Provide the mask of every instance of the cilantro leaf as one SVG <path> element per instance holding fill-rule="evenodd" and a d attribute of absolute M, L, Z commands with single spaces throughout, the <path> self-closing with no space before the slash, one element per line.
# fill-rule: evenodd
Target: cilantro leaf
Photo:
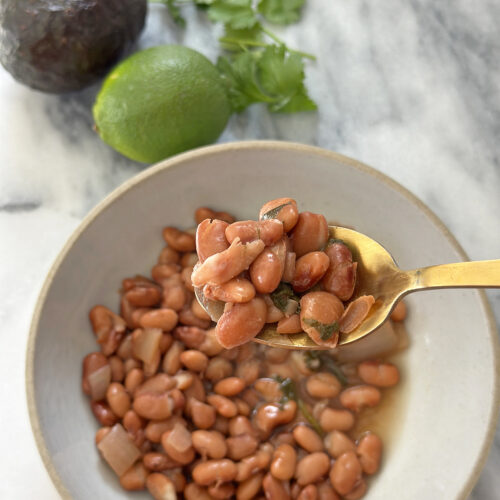
<path fill-rule="evenodd" d="M 314 328 L 319 332 L 321 340 L 328 340 L 332 338 L 333 334 L 339 331 L 339 322 L 335 321 L 329 324 L 325 324 L 311 318 L 304 318 L 303 321 L 306 324 Z"/>
<path fill-rule="evenodd" d="M 252 28 L 235 29 L 230 26 L 226 25 L 225 28 L 224 38 L 228 38 L 237 41 L 258 41 L 262 39 L 262 31 L 260 23 L 256 23 Z"/>
<path fill-rule="evenodd" d="M 252 0 L 214 0 L 209 7 L 208 12 L 208 16 L 212 21 L 221 22 L 233 29 L 242 29 L 251 28 L 256 25 L 258 21 L 256 13 L 252 7 Z"/>
<path fill-rule="evenodd" d="M 227 88 L 228 96 L 232 107 L 234 111 L 239 112 L 243 110 L 251 104 L 258 102 L 268 102 L 273 100 L 261 91 L 257 78 L 256 64 L 257 64 L 256 58 L 252 52 L 242 52 L 231 60 L 225 57 L 219 57 L 217 63 L 217 67 Z"/>
<path fill-rule="evenodd" d="M 313 111 L 317 110 L 317 106 L 315 102 L 308 96 L 307 91 L 304 85 L 302 85 L 295 95 L 291 97 L 287 104 L 281 107 L 278 111 L 284 113 L 290 113 L 306 111 Z"/>
<path fill-rule="evenodd" d="M 283 404 L 290 400 L 294 400 L 304 417 L 310 424 L 318 434 L 319 436 L 323 438 L 325 434 L 319 423 L 310 412 L 304 401 L 300 398 L 294 381 L 290 378 L 283 379 L 281 376 L 274 376 L 275 380 L 279 382 L 282 395 L 281 404 Z"/>
<path fill-rule="evenodd" d="M 296 22 L 300 17 L 300 11 L 305 1 L 306 0 L 260 0 L 258 7 L 259 12 L 271 23 L 284 25 Z"/>
<path fill-rule="evenodd" d="M 277 111 L 288 112 L 313 110 L 316 109 L 316 104 L 308 97 L 303 83 L 304 77 L 304 68 L 302 58 L 298 55 L 287 52 L 284 46 L 270 45 L 263 52 L 258 64 L 259 74 L 259 80 L 263 90 L 267 93 L 275 98 L 274 102 L 269 105 L 270 111 L 277 112 Z"/>
<path fill-rule="evenodd" d="M 289 300 L 294 300 L 298 302 L 300 301 L 299 297 L 295 294 L 291 286 L 287 283 L 281 282 L 276 290 L 270 294 L 270 296 L 275 306 L 282 311 L 285 311 Z"/>

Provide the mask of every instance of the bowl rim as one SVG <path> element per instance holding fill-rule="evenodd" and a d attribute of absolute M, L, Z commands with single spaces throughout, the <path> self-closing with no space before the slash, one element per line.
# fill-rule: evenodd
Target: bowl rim
<path fill-rule="evenodd" d="M 58 492 L 64 500 L 73 498 L 58 473 L 45 442 L 36 405 L 34 381 L 34 369 L 35 347 L 41 312 L 56 273 L 69 252 L 80 236 L 96 217 L 136 185 L 166 169 L 203 157 L 215 155 L 229 151 L 250 150 L 268 150 L 293 151 L 316 155 L 342 163 L 371 176 L 385 184 L 402 195 L 426 215 L 464 260 L 470 260 L 461 245 L 447 227 L 435 213 L 415 195 L 396 181 L 385 174 L 366 164 L 336 152 L 315 146 L 286 141 L 266 140 L 252 140 L 225 143 L 201 147 L 169 158 L 147 168 L 122 183 L 90 210 L 70 236 L 51 265 L 37 298 L 30 327 L 26 351 L 26 366 L 25 370 L 27 403 L 30 422 L 37 447 L 45 467 Z M 495 375 L 492 403 L 489 413 L 488 430 L 477 459 L 459 493 L 456 500 L 465 500 L 478 480 L 492 444 L 500 409 L 500 345 L 494 316 L 484 290 L 478 289 L 481 303 L 487 322 L 491 348 L 494 354 L 494 369 Z"/>

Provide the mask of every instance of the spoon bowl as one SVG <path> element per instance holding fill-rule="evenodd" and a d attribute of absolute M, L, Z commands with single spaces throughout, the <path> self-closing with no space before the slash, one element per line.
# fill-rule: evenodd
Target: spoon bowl
<path fill-rule="evenodd" d="M 366 295 L 371 295 L 376 299 L 368 314 L 359 327 L 348 333 L 340 333 L 338 345 L 345 345 L 356 341 L 373 332 L 385 322 L 399 300 L 405 295 L 414 291 L 435 288 L 454 288 L 483 287 L 496 288 L 500 287 L 500 260 L 494 260 L 475 262 L 464 262 L 434 266 L 403 272 L 397 265 L 391 254 L 379 243 L 366 235 L 349 228 L 338 226 L 329 226 L 330 238 L 341 240 L 348 246 L 357 265 L 357 277 L 354 292 L 350 300 Z M 252 340 L 273 347 L 310 350 L 324 350 L 332 348 L 316 344 L 305 332 L 294 334 L 281 334 L 276 331 L 275 324 L 266 324 L 262 331 Z M 224 311 L 224 302 L 209 300 L 204 296 L 202 288 L 195 287 L 195 297 L 216 323 Z"/>

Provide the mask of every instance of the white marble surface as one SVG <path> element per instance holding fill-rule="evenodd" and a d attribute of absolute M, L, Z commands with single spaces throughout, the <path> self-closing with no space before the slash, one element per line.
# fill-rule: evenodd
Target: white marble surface
<path fill-rule="evenodd" d="M 307 66 L 308 88 L 321 109 L 316 114 L 274 115 L 257 106 L 232 119 L 220 140 L 283 139 L 319 145 L 362 160 L 396 179 L 430 206 L 457 237 L 472 259 L 500 258 L 500 40 L 498 36 L 500 5 L 495 0 L 446 2 L 421 0 L 374 2 L 359 0 L 309 0 L 301 22 L 281 32 L 290 45 L 317 54 L 318 62 Z M 122 182 L 145 167 L 122 158 L 103 144 L 91 130 L 90 106 L 97 91 L 97 86 L 78 94 L 56 97 L 31 91 L 14 82 L 4 70 L 0 69 L 0 317 L 2 328 L 0 335 L 0 429 L 0 471 L 0 499 L 55 499 L 59 497 L 40 461 L 30 430 L 24 393 L 25 346 L 32 310 L 44 276 L 63 243 L 91 207 Z M 174 26 L 160 5 L 152 7 L 139 45 L 145 47 L 165 43 L 182 43 L 201 51 L 214 61 L 218 50 L 213 27 L 191 8 L 186 8 L 188 25 L 185 31 Z M 498 430 L 489 459 L 469 500 L 496 500 L 500 489 L 500 434 Z M 500 291 L 489 293 L 498 324 L 500 320 Z"/>

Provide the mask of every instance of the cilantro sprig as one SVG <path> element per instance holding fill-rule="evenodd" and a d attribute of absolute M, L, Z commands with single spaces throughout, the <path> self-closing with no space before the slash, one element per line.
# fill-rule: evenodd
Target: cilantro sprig
<path fill-rule="evenodd" d="M 323 438 L 325 434 L 319 423 L 310 412 L 305 402 L 300 398 L 294 381 L 290 378 L 283 378 L 277 375 L 273 378 L 280 384 L 280 389 L 282 393 L 282 397 L 279 403 L 283 404 L 290 400 L 294 400 L 296 402 L 299 409 L 304 417 L 318 434 Z"/>
<path fill-rule="evenodd" d="M 217 65 L 225 84 L 233 111 L 240 112 L 255 103 L 265 103 L 270 111 L 287 113 L 317 110 L 317 105 L 309 96 L 305 87 L 304 58 L 315 60 L 313 55 L 289 47 L 277 36 L 264 25 L 264 21 L 276 24 L 285 25 L 298 21 L 305 0 L 221 0 L 149 0 L 153 2 L 165 4 L 174 21 L 183 27 L 185 23 L 180 7 L 189 3 L 205 10 L 210 21 L 224 24 L 224 35 L 219 40 L 223 49 L 229 54 L 218 58 Z"/>
<path fill-rule="evenodd" d="M 306 366 L 311 370 L 316 372 L 322 370 L 331 372 L 340 382 L 343 386 L 347 386 L 347 379 L 340 367 L 336 363 L 333 359 L 328 353 L 321 351 L 307 351 L 303 355 L 305 359 Z"/>

